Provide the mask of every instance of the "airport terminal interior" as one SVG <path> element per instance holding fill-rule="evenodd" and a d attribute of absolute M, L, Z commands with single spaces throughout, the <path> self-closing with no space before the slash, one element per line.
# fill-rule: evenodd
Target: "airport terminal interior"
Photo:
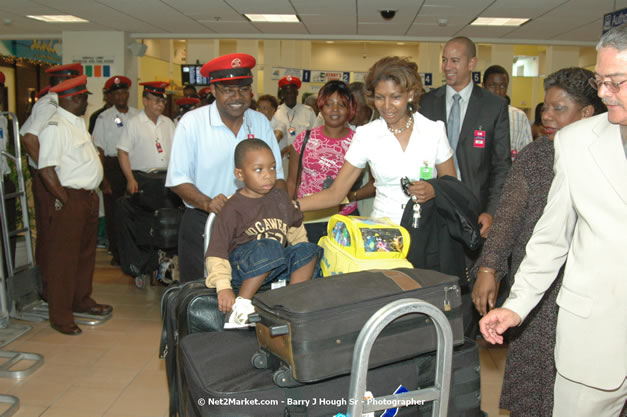
<path fill-rule="evenodd" d="M 491 65 L 501 65 L 511 74 L 507 93 L 512 105 L 524 111 L 532 124 L 536 105 L 544 99 L 543 81 L 548 74 L 565 67 L 578 66 L 594 71 L 597 42 L 603 30 L 604 15 L 627 7 L 627 0 L 314 0 L 80 0 L 1 0 L 0 5 L 0 70 L 5 74 L 5 110 L 15 113 L 22 124 L 26 119 L 40 90 L 48 85 L 46 67 L 79 62 L 84 66 L 90 94 L 86 116 L 102 107 L 104 83 L 113 75 L 125 75 L 132 80 L 129 105 L 142 109 L 141 81 L 168 81 L 166 115 L 177 115 L 176 99 L 182 97 L 186 83 L 202 89 L 207 83 L 199 74 L 200 67 L 213 58 L 230 53 L 248 53 L 257 59 L 252 90 L 255 98 L 268 93 L 277 96 L 277 81 L 288 74 L 303 78 L 300 94 L 316 94 L 327 80 L 363 81 L 368 69 L 379 59 L 388 55 L 403 56 L 417 62 L 425 93 L 446 83 L 440 65 L 444 42 L 455 36 L 467 36 L 476 42 L 478 62 L 472 79 L 480 84 L 483 71 Z M 15 396 L 20 401 L 15 417 L 168 417 L 169 396 L 164 362 L 158 355 L 162 326 L 160 300 L 167 286 L 160 282 L 141 288 L 117 266 L 111 266 L 107 248 L 97 248 L 92 296 L 100 303 L 113 305 L 113 316 L 101 325 L 81 325 L 83 334 L 69 337 L 52 329 L 47 321 L 38 322 L 10 319 L 11 323 L 33 327 L 0 350 L 38 353 L 44 356 L 44 365 L 25 378 L 0 377 L 0 394 Z M 510 416 L 509 412 L 498 407 L 508 346 L 493 346 L 479 339 L 481 370 L 481 408 L 489 417 Z M 296 21 L 289 23 L 254 22 L 249 14 L 295 15 Z M 473 23 L 477 17 L 521 19 L 515 26 L 489 26 Z M 75 23 L 52 23 L 27 17 L 36 15 L 70 15 L 83 19 Z M 24 239 L 18 243 L 18 266 L 26 263 Z M 0 405 L 0 415 L 10 407 Z"/>

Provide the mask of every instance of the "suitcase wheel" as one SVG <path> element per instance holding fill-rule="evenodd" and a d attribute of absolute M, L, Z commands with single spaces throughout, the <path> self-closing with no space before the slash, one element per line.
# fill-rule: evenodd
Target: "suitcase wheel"
<path fill-rule="evenodd" d="M 251 357 L 251 362 L 253 366 L 254 367 L 258 369 L 267 369 L 268 367 L 268 353 L 267 353 L 263 351 L 258 351 Z"/>
<path fill-rule="evenodd" d="M 273 373 L 273 381 L 277 386 L 285 388 L 286 387 L 294 387 L 302 385 L 293 378 L 291 371 L 286 365 L 282 365 L 279 369 Z"/>
<path fill-rule="evenodd" d="M 136 287 L 142 289 L 146 287 L 148 279 L 148 276 L 145 274 L 143 274 L 136 277 L 135 278 L 135 283 Z"/>

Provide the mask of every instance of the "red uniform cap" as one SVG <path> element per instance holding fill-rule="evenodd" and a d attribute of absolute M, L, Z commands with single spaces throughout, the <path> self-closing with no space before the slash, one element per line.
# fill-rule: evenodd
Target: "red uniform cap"
<path fill-rule="evenodd" d="M 5 77 L 4 73 L 0 71 L 0 83 L 3 87 L 5 82 Z"/>
<path fill-rule="evenodd" d="M 79 63 L 72 63 L 74 64 L 61 65 L 52 67 L 47 69 L 46 71 L 50 76 L 57 77 L 61 77 L 70 78 L 82 75 L 83 73 L 83 66 Z"/>
<path fill-rule="evenodd" d="M 200 103 L 200 99 L 191 97 L 186 97 L 175 100 L 176 105 L 184 108 L 193 106 L 194 105 Z"/>
<path fill-rule="evenodd" d="M 278 84 L 279 88 L 286 87 L 284 86 L 291 85 L 295 85 L 297 89 L 300 89 L 301 85 L 302 85 L 301 80 L 297 77 L 289 75 L 280 79 Z"/>
<path fill-rule="evenodd" d="M 139 84 L 144 86 L 144 92 L 147 92 L 161 98 L 165 98 L 165 88 L 170 84 L 162 81 L 152 81 L 150 82 L 144 82 Z"/>
<path fill-rule="evenodd" d="M 210 87 L 205 87 L 198 91 L 198 95 L 201 96 L 207 96 L 212 93 Z"/>
<path fill-rule="evenodd" d="M 106 81 L 104 88 L 107 92 L 111 92 L 120 89 L 128 89 L 132 85 L 132 81 L 128 78 L 124 76 L 119 75 L 112 77 Z"/>
<path fill-rule="evenodd" d="M 255 58 L 247 54 L 235 53 L 222 56 L 214 59 L 208 62 L 202 67 L 200 71 L 203 76 L 210 79 L 210 83 L 242 79 L 252 79 L 252 74 L 251 69 L 255 66 L 256 62 Z"/>
<path fill-rule="evenodd" d="M 86 85 L 87 81 L 87 75 L 81 75 L 76 77 L 69 79 L 53 87 L 51 87 L 49 91 L 52 92 L 57 93 L 59 98 L 63 98 L 75 95 L 84 93 L 91 94 L 87 89 Z"/>
<path fill-rule="evenodd" d="M 50 86 L 46 86 L 37 93 L 37 97 L 38 99 L 47 94 L 51 87 Z"/>

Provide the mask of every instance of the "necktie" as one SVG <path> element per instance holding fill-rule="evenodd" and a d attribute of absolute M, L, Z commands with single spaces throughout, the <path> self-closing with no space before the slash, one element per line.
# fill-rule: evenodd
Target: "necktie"
<path fill-rule="evenodd" d="M 450 111 L 447 125 L 448 129 L 448 136 L 450 144 L 455 154 L 458 143 L 460 131 L 460 101 L 461 97 L 458 93 L 453 96 L 454 101 Z"/>

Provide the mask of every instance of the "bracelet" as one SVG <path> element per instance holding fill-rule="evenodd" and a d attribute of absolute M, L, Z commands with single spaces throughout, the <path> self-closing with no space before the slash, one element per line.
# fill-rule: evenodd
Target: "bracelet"
<path fill-rule="evenodd" d="M 477 271 L 481 273 L 482 272 L 493 274 L 497 273 L 495 272 L 497 271 L 493 271 L 485 268 L 481 268 Z"/>
<path fill-rule="evenodd" d="M 358 201 L 358 195 L 357 193 L 359 192 L 355 191 L 354 190 L 353 195 L 354 201 Z"/>

